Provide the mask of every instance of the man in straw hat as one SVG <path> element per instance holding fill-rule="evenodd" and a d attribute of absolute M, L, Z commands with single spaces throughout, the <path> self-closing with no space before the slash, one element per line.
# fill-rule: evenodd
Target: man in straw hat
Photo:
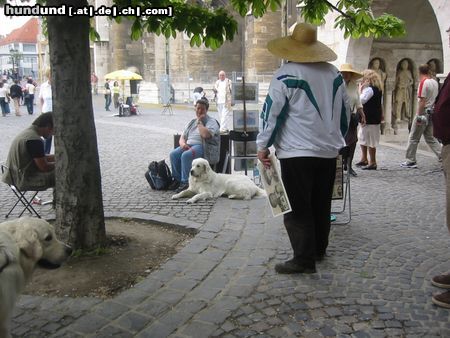
<path fill-rule="evenodd" d="M 356 177 L 357 173 L 352 169 L 352 163 L 358 139 L 357 132 L 357 128 L 359 121 L 363 126 L 365 123 L 365 117 L 356 80 L 363 76 L 359 71 L 354 70 L 351 64 L 342 64 L 339 69 L 346 85 L 346 89 L 349 99 L 350 111 L 351 113 L 349 127 L 345 137 L 346 145 L 349 147 L 347 156 L 344 156 L 344 170 L 347 170 L 352 176 Z"/>
<path fill-rule="evenodd" d="M 260 120 L 260 131 L 257 138 L 258 158 L 266 167 L 270 166 L 269 147 L 274 146 L 281 163 L 281 174 L 293 211 L 284 215 L 284 222 L 295 256 L 290 260 L 276 265 L 275 270 L 279 273 L 314 273 L 316 269 L 316 261 L 322 260 L 326 253 L 330 228 L 331 200 L 336 167 L 336 158 L 341 148 L 345 146 L 344 136 L 348 127 L 350 112 L 344 81 L 338 70 L 326 61 L 334 61 L 338 57 L 332 50 L 317 40 L 317 34 L 314 26 L 300 22 L 296 26 L 292 35 L 270 41 L 267 48 L 272 54 L 289 61 L 277 70 L 271 82 Z"/>

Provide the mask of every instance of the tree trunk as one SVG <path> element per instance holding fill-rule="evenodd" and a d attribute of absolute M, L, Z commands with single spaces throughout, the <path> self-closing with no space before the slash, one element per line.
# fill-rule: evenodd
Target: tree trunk
<path fill-rule="evenodd" d="M 55 131 L 56 180 L 55 195 L 56 227 L 69 235 L 69 242 L 76 248 L 87 249 L 97 247 L 105 243 L 105 230 L 101 183 L 101 177 L 92 102 L 90 76 L 89 16 L 70 17 L 64 16 L 52 16 L 47 18 L 47 25 L 49 42 Z M 63 5 L 77 7 L 88 7 L 87 1 L 75 0 L 66 1 L 56 0 L 49 0 L 46 5 L 53 6 Z"/>

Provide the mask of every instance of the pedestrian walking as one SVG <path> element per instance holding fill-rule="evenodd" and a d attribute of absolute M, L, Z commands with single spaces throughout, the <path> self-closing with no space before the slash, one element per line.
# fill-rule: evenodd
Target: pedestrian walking
<path fill-rule="evenodd" d="M 15 110 L 15 115 L 17 116 L 21 116 L 20 107 L 20 101 L 22 97 L 23 93 L 22 92 L 22 88 L 19 84 L 19 80 L 17 78 L 15 81 L 14 79 L 14 83 L 10 88 L 10 96 L 13 101 Z"/>
<path fill-rule="evenodd" d="M 25 87 L 25 96 L 24 98 L 26 107 L 27 107 L 28 114 L 32 115 L 34 112 L 34 98 L 35 90 L 36 86 L 34 85 L 33 80 L 29 78 Z"/>
<path fill-rule="evenodd" d="M 106 81 L 104 87 L 104 91 L 105 105 L 105 109 L 106 111 L 110 111 L 110 107 L 112 100 L 111 95 L 111 91 L 110 86 L 108 82 L 109 81 Z"/>
<path fill-rule="evenodd" d="M 220 118 L 221 132 L 226 133 L 232 129 L 233 122 L 232 101 L 232 83 L 230 79 L 226 78 L 226 74 L 225 71 L 221 70 L 218 75 L 219 79 L 215 82 L 214 89 L 217 96 L 217 108 Z"/>
<path fill-rule="evenodd" d="M 9 103 L 10 97 L 8 88 L 5 85 L 3 81 L 0 81 L 0 107 L 3 117 L 5 117 L 10 112 L 9 107 Z"/>
<path fill-rule="evenodd" d="M 418 145 L 423 134 L 426 143 L 435 154 L 440 161 L 441 155 L 441 147 L 436 139 L 433 135 L 433 123 L 430 116 L 432 112 L 433 106 L 439 90 L 437 81 L 431 77 L 431 76 L 428 64 L 419 65 L 419 71 L 420 81 L 417 93 L 418 101 L 418 105 L 416 114 L 412 122 L 406 153 L 406 162 L 401 163 L 401 167 L 408 168 L 417 168 L 416 155 Z"/>
<path fill-rule="evenodd" d="M 336 159 L 340 149 L 345 146 L 344 136 L 347 132 L 350 115 L 350 108 L 343 78 L 336 67 L 329 63 L 337 58 L 336 54 L 324 44 L 318 41 L 316 28 L 310 24 L 298 23 L 295 28 L 292 35 L 270 41 L 267 46 L 271 53 L 288 61 L 277 70 L 272 78 L 260 120 L 260 131 L 257 137 L 258 158 L 266 167 L 270 167 L 269 148 L 274 146 L 281 165 L 281 174 L 292 209 L 290 213 L 284 214 L 284 224 L 288 234 L 293 251 L 293 258 L 283 263 L 276 264 L 275 269 L 278 273 L 314 273 L 316 269 L 316 262 L 325 258 L 330 229 L 331 200 L 336 169 Z"/>

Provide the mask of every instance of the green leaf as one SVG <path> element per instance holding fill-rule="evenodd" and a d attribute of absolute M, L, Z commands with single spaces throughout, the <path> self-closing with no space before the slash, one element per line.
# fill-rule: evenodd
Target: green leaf
<path fill-rule="evenodd" d="M 131 30 L 131 39 L 133 40 L 137 40 L 141 38 L 142 36 L 142 28 L 141 23 L 139 19 L 136 19 L 133 23 Z"/>
<path fill-rule="evenodd" d="M 91 26 L 89 29 L 89 36 L 91 41 L 100 41 L 100 36 L 99 34 L 94 27 Z"/>

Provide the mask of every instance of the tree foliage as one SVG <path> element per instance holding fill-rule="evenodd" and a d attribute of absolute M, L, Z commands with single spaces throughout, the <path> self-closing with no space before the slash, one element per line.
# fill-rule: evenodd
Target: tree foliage
<path fill-rule="evenodd" d="M 134 39 L 140 39 L 142 32 L 150 32 L 169 37 L 176 37 L 176 31 L 184 31 L 190 38 L 190 46 L 199 46 L 203 44 L 211 49 L 215 49 L 221 46 L 225 40 L 232 40 L 237 31 L 237 22 L 230 13 L 232 7 L 239 15 L 244 16 L 250 11 L 255 17 L 261 17 L 269 10 L 276 11 L 282 4 L 282 0 L 230 0 L 230 8 L 216 8 L 205 2 L 201 5 L 177 0 L 138 0 L 134 1 L 120 0 L 113 0 L 117 6 L 126 6 L 131 5 L 144 7 L 160 7 L 173 6 L 174 17 L 153 16 L 147 17 L 127 17 L 133 21 L 131 36 Z M 338 14 L 335 21 L 335 28 L 343 30 L 346 38 L 351 37 L 356 39 L 362 36 L 379 38 L 383 36 L 388 37 L 402 36 L 406 33 L 404 22 L 395 16 L 386 13 L 378 17 L 374 17 L 370 8 L 371 0 L 341 0 L 334 4 L 326 0 L 300 0 L 301 14 L 305 21 L 315 24 L 320 25 L 325 23 L 325 15 L 334 10 Z M 121 17 L 115 19 L 120 21 Z"/>
<path fill-rule="evenodd" d="M 169 6 L 173 7 L 173 16 L 151 16 L 143 17 L 129 16 L 124 18 L 133 21 L 131 32 L 132 39 L 136 40 L 141 38 L 144 32 L 148 32 L 175 38 L 178 32 L 184 32 L 189 36 L 191 46 L 199 46 L 203 44 L 213 50 L 218 48 L 227 40 L 231 41 L 237 32 L 238 25 L 231 13 L 232 8 L 240 15 L 244 16 L 250 12 L 256 17 L 261 17 L 269 10 L 274 11 L 281 7 L 283 0 L 230 0 L 228 7 L 217 7 L 211 5 L 211 0 L 112 0 L 113 4 L 119 7 L 164 8 Z M 404 22 L 395 16 L 385 13 L 378 17 L 374 16 L 371 9 L 372 0 L 340 0 L 331 2 L 326 0 L 299 0 L 300 12 L 305 21 L 318 25 L 324 24 L 326 15 L 333 10 L 338 14 L 335 20 L 335 28 L 343 30 L 345 38 L 376 37 L 397 37 L 406 34 Z M 92 27 L 90 33 L 91 39 L 97 39 L 100 37 Z M 124 17 L 111 18 L 119 23 Z M 0 0 L 0 6 L 6 3 L 6 0 Z M 38 0 L 40 4 L 45 4 L 46 0 Z M 26 4 L 29 0 L 22 0 Z"/>

